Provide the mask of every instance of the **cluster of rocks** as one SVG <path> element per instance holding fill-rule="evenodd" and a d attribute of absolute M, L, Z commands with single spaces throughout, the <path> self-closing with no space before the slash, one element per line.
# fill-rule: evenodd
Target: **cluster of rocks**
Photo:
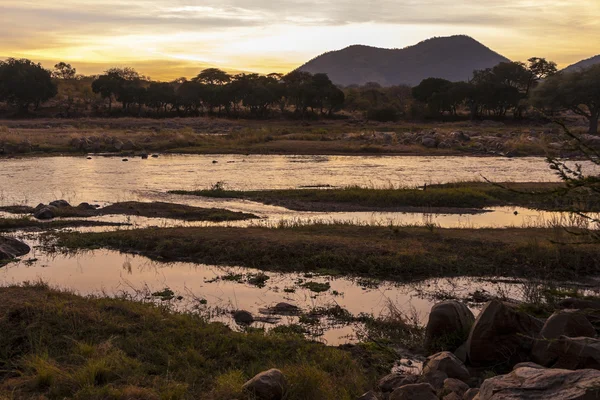
<path fill-rule="evenodd" d="M 16 239 L 0 236 L 0 261 L 13 259 L 27 254 L 29 253 L 31 249 L 28 245 Z"/>
<path fill-rule="evenodd" d="M 60 215 L 60 209 L 71 208 L 75 208 L 79 210 L 95 210 L 97 206 L 86 203 L 81 203 L 76 207 L 72 207 L 67 201 L 63 200 L 56 200 L 51 202 L 47 205 L 40 203 L 33 209 L 33 213 L 34 217 L 40 220 L 50 220 Z"/>
<path fill-rule="evenodd" d="M 593 399 L 600 398 L 600 340 L 596 339 L 596 330 L 593 324 L 600 322 L 600 302 L 577 299 L 568 299 L 560 303 L 561 309 L 543 321 L 521 310 L 517 305 L 496 300 L 489 301 L 476 319 L 467 306 L 457 301 L 447 301 L 434 305 L 426 329 L 426 345 L 435 346 L 450 338 L 466 335 L 466 340 L 451 351 L 442 351 L 427 357 L 420 374 L 395 372 L 380 379 L 375 389 L 362 395 L 358 400 L 446 400 Z M 279 400 L 285 398 L 288 384 L 283 373 L 275 368 L 259 374 L 244 384 L 243 389 L 252 399 Z M 508 370 L 506 374 L 489 377 L 492 370 Z"/>
<path fill-rule="evenodd" d="M 600 321 L 600 302 L 572 299 L 561 302 L 561 309 L 544 321 L 536 318 L 519 309 L 517 305 L 494 300 L 487 303 L 476 320 L 466 305 L 456 301 L 446 301 L 433 307 L 426 330 L 426 345 L 436 345 L 449 338 L 468 332 L 467 340 L 452 351 L 443 351 L 427 358 L 420 375 L 400 373 L 393 373 L 381 379 L 376 389 L 361 396 L 361 400 L 494 400 L 517 399 L 585 399 L 600 398 L 600 340 L 596 339 L 596 330 L 593 324 Z M 499 369 L 512 370 L 506 374 L 484 379 L 486 372 Z"/>

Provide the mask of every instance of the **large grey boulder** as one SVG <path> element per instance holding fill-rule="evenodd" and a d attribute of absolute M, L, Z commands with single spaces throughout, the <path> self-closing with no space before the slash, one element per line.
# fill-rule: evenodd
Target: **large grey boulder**
<path fill-rule="evenodd" d="M 421 138 L 421 144 L 426 147 L 429 148 L 435 148 L 437 147 L 437 143 L 435 139 L 435 138 L 428 136 Z"/>
<path fill-rule="evenodd" d="M 270 370 L 262 372 L 257 375 L 245 383 L 242 388 L 242 390 L 249 393 L 257 400 L 279 400 L 283 398 L 287 390 L 287 382 L 285 377 L 281 371 L 277 369 L 270 369 Z"/>
<path fill-rule="evenodd" d="M 484 381 L 479 392 L 479 400 L 540 400 L 544 399 L 563 400 L 583 400 L 600 398 L 600 371 L 587 369 L 575 371 L 556 369 L 539 369 L 526 367 L 517 369 L 506 375 L 497 376 Z"/>
<path fill-rule="evenodd" d="M 424 363 L 422 376 L 438 371 L 446 374 L 448 378 L 454 378 L 463 381 L 467 381 L 470 377 L 470 373 L 462 362 L 451 352 L 445 351 L 433 355 L 427 358 L 426 362 Z"/>
<path fill-rule="evenodd" d="M 30 247 L 26 244 L 18 240 L 12 238 L 4 237 L 0 236 L 0 260 L 8 260 L 25 255 L 31 251 Z"/>
<path fill-rule="evenodd" d="M 517 309 L 515 305 L 492 299 L 483 309 L 477 318 L 470 332 L 467 342 L 467 351 L 469 362 L 475 366 L 482 366 L 503 363 L 513 365 L 523 361 L 527 361 L 533 346 L 534 339 L 542 329 L 543 323 L 539 320 Z"/>
<path fill-rule="evenodd" d="M 562 336 L 575 337 L 594 337 L 596 332 L 593 326 L 583 313 L 578 310 L 567 310 L 555 312 L 552 316 L 548 318 L 543 327 L 538 338 L 535 342 L 531 355 L 532 360 L 537 363 L 544 366 L 551 366 L 558 356 L 552 350 L 554 346 L 553 339 L 557 339 Z"/>
<path fill-rule="evenodd" d="M 411 384 L 400 387 L 393 391 L 388 400 L 438 400 L 435 390 L 432 386 L 426 383 L 421 383 L 417 384 Z"/>
<path fill-rule="evenodd" d="M 50 202 L 49 205 L 58 208 L 62 208 L 71 207 L 71 205 L 65 200 L 57 200 Z"/>
<path fill-rule="evenodd" d="M 425 339 L 425 347 L 428 349 L 437 349 L 450 346 L 449 348 L 442 348 L 446 350 L 454 351 L 460 344 L 464 342 L 475 320 L 474 316 L 470 309 L 463 303 L 455 300 L 450 300 L 439 303 L 433 306 L 431 310 L 426 328 Z"/>

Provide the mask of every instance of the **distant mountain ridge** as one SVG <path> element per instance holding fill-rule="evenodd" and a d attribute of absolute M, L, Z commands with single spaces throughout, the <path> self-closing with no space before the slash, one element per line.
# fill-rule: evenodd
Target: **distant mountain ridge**
<path fill-rule="evenodd" d="M 454 81 L 460 81 L 470 79 L 474 70 L 492 67 L 501 62 L 511 61 L 503 56 L 493 51 L 469 36 L 460 35 L 447 37 L 436 37 L 402 49 L 388 49 L 359 45 L 350 46 L 341 50 L 328 52 L 317 57 L 297 69 L 313 73 L 327 73 L 334 83 L 347 86 L 353 84 L 364 84 L 368 82 L 376 82 L 384 86 L 404 84 L 414 86 L 420 83 L 423 79 L 431 77 L 442 78 Z"/>
<path fill-rule="evenodd" d="M 596 64 L 600 64 L 600 55 L 598 55 L 581 61 L 565 68 L 563 71 L 568 72 L 574 72 L 580 69 L 589 67 Z"/>

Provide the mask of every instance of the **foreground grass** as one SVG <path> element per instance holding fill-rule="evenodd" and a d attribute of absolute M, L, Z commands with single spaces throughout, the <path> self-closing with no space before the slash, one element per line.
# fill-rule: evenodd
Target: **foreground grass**
<path fill-rule="evenodd" d="M 569 211 L 575 209 L 586 211 L 600 211 L 600 198 L 583 190 L 566 192 L 563 183 L 507 183 L 496 185 L 480 182 L 465 182 L 440 185 L 430 185 L 425 190 L 414 188 L 380 188 L 350 187 L 335 189 L 301 189 L 250 191 L 233 191 L 219 188 L 193 191 L 178 190 L 170 193 L 221 198 L 241 198 L 280 206 L 299 211 L 345 211 L 378 210 L 417 211 L 451 213 L 456 212 L 475 212 L 479 209 L 495 206 L 518 206 L 557 211 Z"/>
<path fill-rule="evenodd" d="M 208 323 L 195 315 L 174 313 L 162 307 L 119 299 L 86 298 L 50 289 L 42 285 L 0 288 L 0 331 L 0 398 L 13 399 L 45 398 L 50 399 L 72 398 L 77 399 L 242 399 L 241 386 L 248 379 L 262 370 L 275 367 L 282 370 L 290 383 L 289 399 L 354 399 L 372 385 L 378 373 L 374 363 L 367 369 L 351 357 L 350 353 L 305 340 L 301 335 L 289 333 L 235 332 L 220 323 Z"/>
<path fill-rule="evenodd" d="M 485 275 L 550 277 L 575 279 L 600 273 L 599 245 L 568 245 L 561 242 L 573 241 L 572 237 L 561 229 L 530 228 L 526 229 L 440 229 L 432 227 L 385 227 L 317 224 L 279 228 L 252 227 L 248 228 L 226 228 L 220 227 L 149 229 L 101 233 L 71 233 L 59 234 L 57 244 L 70 249 L 91 249 L 103 247 L 142 254 L 163 261 L 186 261 L 222 265 L 237 265 L 267 270 L 289 271 L 336 271 L 341 274 L 358 275 L 396 280 L 413 280 L 438 276 Z"/>

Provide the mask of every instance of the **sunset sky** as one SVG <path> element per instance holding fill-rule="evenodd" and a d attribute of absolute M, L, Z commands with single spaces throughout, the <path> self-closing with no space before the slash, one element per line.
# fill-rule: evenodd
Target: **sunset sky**
<path fill-rule="evenodd" d="M 9 57 L 30 58 L 50 67 L 57 61 L 71 62 L 82 74 L 98 73 L 111 66 L 132 66 L 155 79 L 167 79 L 194 75 L 205 66 L 218 66 L 228 70 L 267 72 L 286 72 L 326 51 L 339 49 L 355 43 L 391 48 L 401 48 L 433 36 L 467 34 L 512 60 L 525 60 L 532 56 L 545 57 L 555 61 L 562 67 L 600 53 L 600 0 L 341 0 L 326 2 L 315 0 L 211 0 L 201 1 L 179 0 L 63 0 L 51 2 L 40 0 L 0 0 L 0 60 Z"/>

